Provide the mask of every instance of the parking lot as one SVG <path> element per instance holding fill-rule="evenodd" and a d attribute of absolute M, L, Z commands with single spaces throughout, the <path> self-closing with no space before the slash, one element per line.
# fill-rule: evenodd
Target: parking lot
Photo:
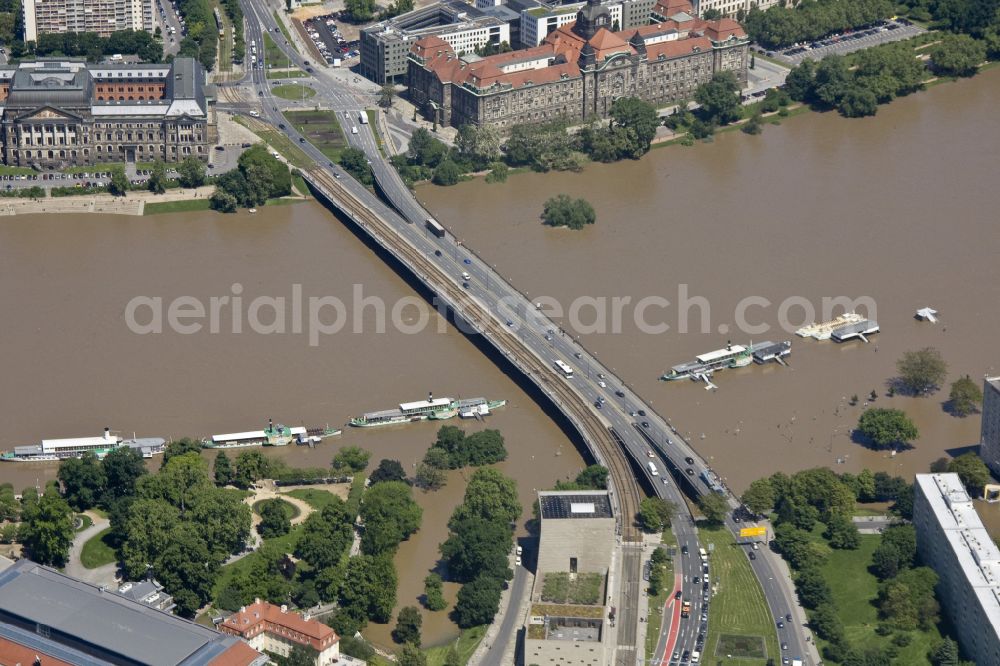
<path fill-rule="evenodd" d="M 769 56 L 793 66 L 807 58 L 817 61 L 829 55 L 836 54 L 842 55 L 886 43 L 908 39 L 925 32 L 924 28 L 911 23 L 904 18 L 891 21 L 882 21 L 868 28 L 830 35 L 814 42 L 796 45 L 781 51 L 766 51 L 757 47 L 758 52 L 764 52 Z"/>
<path fill-rule="evenodd" d="M 348 42 L 344 39 L 337 26 L 334 13 L 311 18 L 302 22 L 306 32 L 328 64 L 336 64 L 336 60 L 345 61 L 359 57 L 359 41 Z"/>

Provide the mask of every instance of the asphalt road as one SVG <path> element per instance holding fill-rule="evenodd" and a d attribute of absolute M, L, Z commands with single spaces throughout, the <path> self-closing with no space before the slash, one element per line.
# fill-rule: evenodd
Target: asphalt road
<path fill-rule="evenodd" d="M 437 263 L 442 270 L 466 287 L 471 296 L 489 307 L 520 341 L 539 357 L 552 363 L 559 358 L 573 367 L 576 375 L 567 381 L 591 404 L 602 402 L 598 413 L 621 437 L 637 468 L 657 495 L 684 506 L 676 478 L 663 483 L 669 476 L 664 460 L 669 459 L 675 470 L 692 469 L 693 476 L 682 478 L 681 483 L 690 483 L 695 495 L 709 491 L 697 478 L 708 466 L 667 421 L 568 334 L 561 333 L 559 325 L 536 310 L 529 299 L 518 292 L 486 262 L 450 234 L 440 239 L 430 233 L 423 221 L 432 216 L 418 203 L 392 166 L 380 154 L 370 127 L 357 122 L 366 105 L 338 78 L 329 75 L 321 66 L 314 75 L 341 117 L 348 143 L 367 153 L 377 184 L 397 211 L 393 210 L 325 158 L 310 142 L 299 142 L 300 137 L 283 117 L 262 69 L 253 69 L 251 76 L 262 106 L 261 118 L 275 125 L 285 123 L 287 133 L 313 160 L 340 179 L 341 184 L 389 223 L 409 243 Z M 697 534 L 692 518 L 686 514 L 673 522 L 679 548 L 686 545 L 691 555 L 680 558 L 684 597 L 692 601 L 692 616 L 682 628 L 677 647 L 682 650 L 694 649 L 703 607 L 701 585 L 693 583 L 693 577 L 701 575 Z M 775 580 L 776 565 L 765 555 L 752 563 L 768 598 L 769 605 L 777 618 L 795 606 L 794 594 Z M 274 32 L 276 23 L 262 0 L 243 0 L 248 26 L 247 39 L 262 43 L 262 30 Z M 792 653 L 807 657 L 802 634 L 790 634 L 781 641 L 789 643 Z M 301 55 L 278 44 L 296 65 L 305 67 Z M 653 461 L 659 473 L 651 475 L 645 463 Z M 631 416 L 642 409 L 647 416 Z M 462 278 L 463 271 L 471 276 L 467 281 Z M 736 499 L 729 497 L 732 506 L 736 507 Z M 769 591 L 768 581 L 776 581 Z"/>

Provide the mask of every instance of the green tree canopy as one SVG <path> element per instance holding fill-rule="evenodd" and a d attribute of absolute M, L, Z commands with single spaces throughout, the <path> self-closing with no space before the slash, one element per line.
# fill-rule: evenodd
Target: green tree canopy
<path fill-rule="evenodd" d="M 698 502 L 699 508 L 709 523 L 716 524 L 722 524 L 725 520 L 727 514 L 729 510 L 729 506 L 724 496 L 718 493 L 710 492 L 699 497 Z"/>
<path fill-rule="evenodd" d="M 596 222 L 596 215 L 592 205 L 583 198 L 571 199 L 568 195 L 560 194 L 547 200 L 544 205 L 541 218 L 546 225 L 556 227 L 567 227 L 574 230 L 578 230 Z"/>
<path fill-rule="evenodd" d="M 983 399 L 983 394 L 977 383 L 967 375 L 955 381 L 951 386 L 948 407 L 951 413 L 957 416 L 963 417 L 978 411 Z"/>
<path fill-rule="evenodd" d="M 66 563 L 73 536 L 72 510 L 68 503 L 56 493 L 46 492 L 39 499 L 36 505 L 32 505 L 24 514 L 19 538 L 31 559 L 39 563 L 61 568 Z"/>
<path fill-rule="evenodd" d="M 374 484 L 389 481 L 406 481 L 406 473 L 402 465 L 398 460 L 382 459 L 379 464 L 369 477 L 370 484 Z"/>
<path fill-rule="evenodd" d="M 480 468 L 475 471 L 469 481 L 464 497 L 463 504 L 456 509 L 451 521 L 460 520 L 467 517 L 478 517 L 510 525 L 520 516 L 522 509 L 518 496 L 515 482 L 493 468 Z"/>
<path fill-rule="evenodd" d="M 337 564 L 352 542 L 354 517 L 349 515 L 343 501 L 337 498 L 321 510 L 310 515 L 302 525 L 301 532 L 294 551 L 295 556 L 304 560 L 315 569 L 324 569 Z"/>
<path fill-rule="evenodd" d="M 402 644 L 411 644 L 419 648 L 421 642 L 421 638 L 422 616 L 418 608 L 414 606 L 404 606 L 398 613 L 396 626 L 392 633 L 393 640 L 397 643 Z"/>
<path fill-rule="evenodd" d="M 741 116 L 741 104 L 739 94 L 740 87 L 734 73 L 729 71 L 716 72 L 710 81 L 699 86 L 695 94 L 695 101 L 701 105 L 700 112 L 704 119 L 714 124 L 725 125 L 738 120 Z"/>
<path fill-rule="evenodd" d="M 341 586 L 340 597 L 340 607 L 347 614 L 363 623 L 369 620 L 386 624 L 391 618 L 392 611 L 396 601 L 397 575 L 390 556 L 360 555 L 349 559 L 344 579 L 350 583 Z"/>
<path fill-rule="evenodd" d="M 225 451 L 219 451 L 214 462 L 214 479 L 216 484 L 220 486 L 231 485 L 235 480 L 235 473 L 230 460 Z"/>
<path fill-rule="evenodd" d="M 364 471 L 368 464 L 371 456 L 370 452 L 355 446 L 345 446 L 334 457 L 332 463 L 334 469 L 346 470 L 352 473 L 358 473 Z"/>
<path fill-rule="evenodd" d="M 978 66 L 986 60 L 986 47 L 984 42 L 963 34 L 945 34 L 941 39 L 940 43 L 933 47 L 930 52 L 932 67 L 936 73 L 946 76 L 973 76 L 978 70 Z M 996 21 L 1000 25 L 1000 18 Z"/>
<path fill-rule="evenodd" d="M 947 366 L 939 351 L 933 348 L 928 347 L 918 350 L 905 352 L 897 362 L 897 369 L 899 373 L 899 380 L 903 387 L 914 394 L 927 393 L 937 389 L 945 379 L 947 372 Z"/>
<path fill-rule="evenodd" d="M 94 452 L 88 452 L 79 458 L 70 458 L 61 462 L 57 473 L 57 477 L 63 489 L 63 496 L 75 510 L 82 511 L 96 506 L 105 489 L 106 477 L 103 467 Z"/>
<path fill-rule="evenodd" d="M 741 497 L 741 502 L 748 510 L 757 515 L 764 515 L 775 505 L 775 492 L 770 480 L 765 478 L 753 481 Z"/>
<path fill-rule="evenodd" d="M 286 507 L 287 503 L 283 500 L 276 498 L 266 500 L 259 506 L 259 512 L 261 520 L 257 527 L 258 531 L 263 538 L 272 538 L 284 535 L 290 531 L 291 527 L 290 519 Z"/>
<path fill-rule="evenodd" d="M 411 487 L 404 482 L 396 481 L 386 481 L 369 487 L 363 495 L 360 514 L 364 522 L 361 544 L 362 551 L 372 555 L 393 552 L 402 541 L 406 539 L 419 528 L 422 516 L 422 508 L 413 500 Z"/>
<path fill-rule="evenodd" d="M 864 411 L 858 421 L 858 430 L 871 441 L 876 449 L 908 447 L 911 441 L 918 438 L 919 433 L 916 427 L 906 414 L 901 410 L 889 408 L 871 408 Z"/>
<path fill-rule="evenodd" d="M 439 611 L 444 609 L 447 605 L 443 595 L 443 581 L 439 574 L 432 572 L 424 579 L 424 603 L 427 609 L 433 611 Z"/>
<path fill-rule="evenodd" d="M 206 180 L 206 169 L 203 161 L 195 157 L 188 157 L 177 166 L 178 180 L 181 186 L 187 188 L 195 188 L 204 185 Z"/>
<path fill-rule="evenodd" d="M 673 502 L 656 497 L 649 497 L 642 500 L 636 517 L 639 527 L 644 531 L 650 533 L 659 533 L 671 526 L 672 515 L 676 514 L 677 508 Z"/>
<path fill-rule="evenodd" d="M 975 452 L 968 452 L 957 457 L 948 464 L 948 472 L 957 473 L 970 495 L 975 498 L 983 496 L 985 485 L 989 483 L 991 479 L 989 470 L 981 458 Z"/>
<path fill-rule="evenodd" d="M 200 442 L 192 438 L 185 437 L 178 440 L 172 440 L 166 446 L 162 461 L 162 465 L 166 465 L 172 458 L 189 453 L 200 453 L 202 448 Z"/>
<path fill-rule="evenodd" d="M 459 591 L 455 609 L 455 620 L 460 627 L 465 628 L 491 623 L 498 610 L 502 589 L 502 581 L 484 574 L 462 587 Z"/>

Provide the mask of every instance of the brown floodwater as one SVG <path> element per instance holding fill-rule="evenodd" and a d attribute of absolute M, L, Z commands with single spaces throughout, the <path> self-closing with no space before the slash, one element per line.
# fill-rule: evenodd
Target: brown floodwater
<path fill-rule="evenodd" d="M 676 425 L 737 492 L 759 476 L 821 465 L 852 472 L 866 467 L 909 476 L 927 470 L 930 462 L 948 452 L 978 444 L 980 417 L 954 418 L 941 409 L 948 390 L 926 398 L 886 397 L 886 388 L 901 352 L 928 346 L 939 348 L 949 365 L 948 382 L 967 374 L 977 379 L 1000 370 L 995 334 L 1000 327 L 1000 233 L 997 228 L 1000 193 L 998 186 L 1000 71 L 994 70 L 970 80 L 942 85 L 882 107 L 875 118 L 848 121 L 834 114 L 807 114 L 791 118 L 755 137 L 728 132 L 709 144 L 657 149 L 639 161 L 587 165 L 582 173 L 516 174 L 504 184 L 486 184 L 481 178 L 452 188 L 422 187 L 417 194 L 444 224 L 484 255 L 531 297 L 552 296 L 566 309 L 579 297 L 666 297 L 672 306 L 648 309 L 647 321 L 672 325 L 667 333 L 642 332 L 626 307 L 621 332 L 583 333 L 580 340 Z M 791 298 L 804 299 L 819 311 L 824 297 L 874 298 L 881 331 L 870 344 L 819 342 L 779 330 L 779 305 Z M 793 340 L 790 368 L 772 364 L 716 373 L 716 392 L 690 381 L 663 383 L 657 377 L 674 365 L 725 345 L 729 341 Z M 913 449 L 895 455 L 870 450 L 851 441 L 851 431 L 872 389 L 879 394 L 875 405 L 902 408 L 913 417 L 921 433 Z M 538 218 L 545 200 L 558 192 L 588 199 L 597 211 L 597 224 L 581 232 L 543 227 Z M 702 332 L 699 309 L 692 307 L 688 333 L 678 332 L 681 284 L 710 304 L 710 325 Z M 768 333 L 742 334 L 736 327 L 736 305 L 746 297 L 765 297 L 772 306 L 750 308 L 747 320 L 770 325 Z M 937 325 L 915 321 L 914 312 L 925 305 L 940 311 Z M 792 307 L 787 318 L 800 326 L 803 311 Z M 863 401 L 853 408 L 847 404 L 855 393 Z M 579 318 L 590 324 L 591 310 Z"/>
<path fill-rule="evenodd" d="M 355 284 L 391 305 L 415 291 L 326 210 L 313 203 L 262 209 L 257 215 L 224 216 L 208 213 L 144 217 L 26 216 L 0 219 L 0 305 L 5 313 L 0 331 L 4 352 L 4 371 L 0 377 L 0 404 L 3 408 L 0 450 L 48 438 L 97 435 L 106 424 L 130 436 L 199 436 L 264 428 L 268 419 L 296 425 L 344 424 L 353 415 L 425 398 L 429 390 L 438 395 L 504 397 L 510 403 L 483 423 L 461 422 L 469 431 L 490 426 L 503 432 L 510 457 L 499 469 L 516 478 L 527 518 L 535 492 L 575 473 L 584 463 L 565 434 L 517 384 L 455 330 L 433 326 L 417 334 L 404 334 L 387 325 L 385 333 L 377 334 L 374 310 L 368 310 L 362 333 L 345 332 L 323 337 L 314 348 L 306 335 L 251 333 L 245 316 L 242 335 L 220 320 L 219 333 L 136 335 L 125 325 L 125 307 L 135 296 L 161 296 L 165 302 L 185 294 L 203 300 L 233 294 L 232 284 L 240 283 L 246 303 L 258 296 L 291 297 L 292 285 L 300 283 L 304 297 L 336 296 L 349 305 Z M 398 459 L 410 471 L 434 438 L 437 424 L 426 423 L 378 429 L 350 429 L 313 449 L 292 446 L 264 451 L 295 466 L 326 466 L 340 445 L 357 445 L 373 452 L 373 466 L 381 458 Z M 421 530 L 402 545 L 396 560 L 400 578 L 399 605 L 417 604 L 425 574 L 437 564 L 438 546 L 447 536 L 446 521 L 464 493 L 463 472 L 454 472 L 445 488 L 435 493 L 415 493 L 425 512 Z M 8 463 L 0 465 L 0 482 L 12 482 L 17 490 L 55 478 L 57 465 Z M 424 641 L 432 645 L 458 635 L 454 626 L 443 612 L 425 614 Z M 389 627 L 372 626 L 367 633 L 377 642 L 390 646 Z M 417 310 L 411 307 L 400 314 L 403 322 L 414 323 Z"/>

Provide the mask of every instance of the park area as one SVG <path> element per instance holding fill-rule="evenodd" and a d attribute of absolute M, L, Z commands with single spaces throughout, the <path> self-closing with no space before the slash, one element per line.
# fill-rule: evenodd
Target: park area
<path fill-rule="evenodd" d="M 295 111 L 286 113 L 286 118 L 290 121 L 297 131 L 320 150 L 326 157 L 335 162 L 339 160 L 340 154 L 347 144 L 335 111 Z"/>
<path fill-rule="evenodd" d="M 272 88 L 272 92 L 275 96 L 289 100 L 303 100 L 308 99 L 316 95 L 315 90 L 308 86 L 296 83 L 287 83 L 289 84 L 277 85 Z"/>

